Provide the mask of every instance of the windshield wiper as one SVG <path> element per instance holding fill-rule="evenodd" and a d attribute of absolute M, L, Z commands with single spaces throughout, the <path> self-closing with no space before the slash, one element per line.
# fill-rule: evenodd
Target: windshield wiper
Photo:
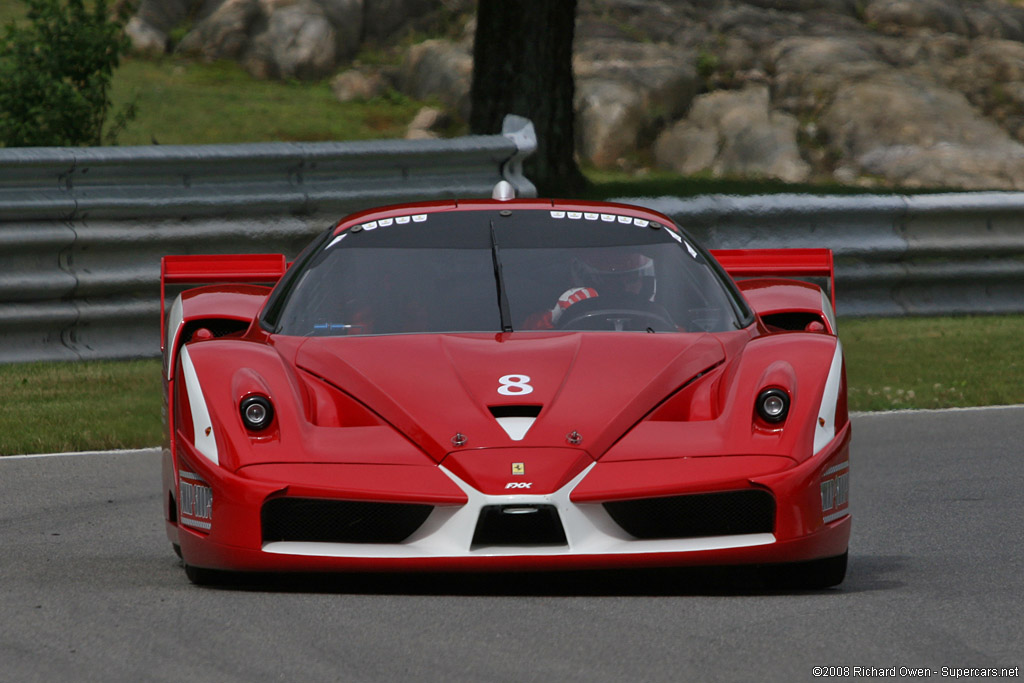
<path fill-rule="evenodd" d="M 499 255 L 495 229 L 493 221 L 490 221 L 490 229 L 491 249 L 498 299 L 501 323 L 501 328 L 503 332 L 512 332 L 513 328 L 511 324 L 509 305 L 504 286 L 501 261 Z"/>

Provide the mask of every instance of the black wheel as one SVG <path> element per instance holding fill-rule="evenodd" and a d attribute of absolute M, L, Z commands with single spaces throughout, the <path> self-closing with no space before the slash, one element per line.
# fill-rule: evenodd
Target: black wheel
<path fill-rule="evenodd" d="M 172 548 L 176 555 L 179 559 L 182 559 L 182 553 L 180 545 L 176 543 L 172 543 Z"/>
<path fill-rule="evenodd" d="M 810 561 L 779 565 L 772 565 L 764 569 L 766 583 L 775 588 L 813 590 L 827 588 L 841 584 L 845 577 L 848 561 L 848 551 L 837 556 Z"/>
<path fill-rule="evenodd" d="M 667 310 L 661 305 L 635 297 L 604 297 L 598 296 L 575 303 L 563 312 L 556 326 L 559 330 L 600 330 L 669 332 L 678 330 Z"/>

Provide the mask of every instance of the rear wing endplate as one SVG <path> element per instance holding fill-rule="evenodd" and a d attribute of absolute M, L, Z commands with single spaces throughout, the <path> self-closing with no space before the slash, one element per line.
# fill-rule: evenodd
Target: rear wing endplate
<path fill-rule="evenodd" d="M 182 255 L 164 256 L 161 261 L 161 288 L 160 292 L 161 312 L 161 320 L 164 320 L 167 285 L 184 284 L 249 283 L 276 283 L 283 275 L 289 266 L 283 254 L 227 254 L 225 255 Z M 166 345 L 164 324 L 161 324 L 161 349 Z"/>
<path fill-rule="evenodd" d="M 835 311 L 834 261 L 832 250 L 823 248 L 794 248 L 792 249 L 723 249 L 711 250 L 712 254 L 730 276 L 746 278 L 759 277 L 785 277 L 808 278 L 814 277 L 827 278 L 831 303 Z"/>

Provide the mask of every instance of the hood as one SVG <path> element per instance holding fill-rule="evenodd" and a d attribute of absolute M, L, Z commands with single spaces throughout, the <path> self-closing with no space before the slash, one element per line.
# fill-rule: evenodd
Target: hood
<path fill-rule="evenodd" d="M 588 333 L 552 334 L 514 333 L 308 338 L 296 352 L 295 364 L 356 398 L 440 462 L 449 452 L 496 448 L 571 448 L 597 459 L 628 430 L 682 384 L 725 359 L 722 344 L 710 334 Z"/>

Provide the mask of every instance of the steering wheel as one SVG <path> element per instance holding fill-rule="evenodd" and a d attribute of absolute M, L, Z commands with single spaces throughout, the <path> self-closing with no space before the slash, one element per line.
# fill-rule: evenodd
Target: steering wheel
<path fill-rule="evenodd" d="M 596 330 L 674 332 L 678 330 L 667 310 L 659 304 L 636 297 L 603 297 L 599 296 L 576 302 L 564 311 L 556 325 L 556 329 L 586 331 Z"/>

